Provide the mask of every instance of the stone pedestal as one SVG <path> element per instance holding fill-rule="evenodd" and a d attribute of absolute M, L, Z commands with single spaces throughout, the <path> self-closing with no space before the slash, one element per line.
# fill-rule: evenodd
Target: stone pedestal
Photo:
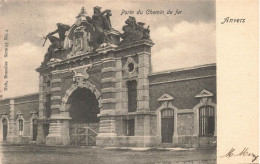
<path fill-rule="evenodd" d="M 150 134 L 150 115 L 146 114 L 140 114 L 136 116 L 135 117 L 136 123 L 135 132 L 135 136 L 149 136 Z"/>
<path fill-rule="evenodd" d="M 61 132 L 61 124 L 59 120 L 55 120 L 55 121 L 53 120 L 50 124 L 49 129 L 49 133 L 46 139 L 46 145 L 62 145 L 62 141 L 61 137 L 62 139 Z"/>
<path fill-rule="evenodd" d="M 120 33 L 114 29 L 113 28 L 109 29 L 111 30 L 105 31 L 105 33 L 107 36 L 109 40 L 109 44 L 118 45 L 120 40 Z"/>
<path fill-rule="evenodd" d="M 14 120 L 10 120 L 9 124 L 8 125 L 8 130 L 7 141 L 11 143 L 15 143 L 17 139 L 16 140 L 17 137 L 15 133 L 16 128 L 14 122 Z"/>
<path fill-rule="evenodd" d="M 56 114 L 58 115 L 52 115 L 51 120 L 51 121 L 49 129 L 49 133 L 47 137 L 46 138 L 46 145 L 68 145 L 70 140 L 69 133 L 69 121 L 71 118 L 67 116 L 65 116 L 61 114 Z"/>
<path fill-rule="evenodd" d="M 38 129 L 36 142 L 40 144 L 41 144 L 45 143 L 44 128 L 44 119 L 43 118 L 39 118 L 38 121 Z"/>
<path fill-rule="evenodd" d="M 177 146 L 176 147 L 180 144 L 177 143 L 179 142 L 178 139 L 178 135 L 174 135 L 173 138 L 173 146 Z"/>
<path fill-rule="evenodd" d="M 117 144 L 116 136 L 117 138 L 115 123 L 115 117 L 113 116 L 103 116 L 105 115 L 105 112 L 103 112 L 104 114 L 102 115 L 100 115 L 99 132 L 96 138 L 96 145 L 99 146 L 116 146 Z"/>

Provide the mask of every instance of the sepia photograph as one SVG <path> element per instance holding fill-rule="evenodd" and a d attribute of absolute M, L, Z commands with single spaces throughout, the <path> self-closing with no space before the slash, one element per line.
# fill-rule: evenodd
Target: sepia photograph
<path fill-rule="evenodd" d="M 109 163 L 117 164 L 121 163 L 128 164 L 217 164 L 217 82 L 216 1 L 193 0 L 181 1 L 153 1 L 81 0 L 74 1 L 66 0 L 26 0 L 22 1 L 10 0 L 1 0 L 0 5 L 1 36 L 0 79 L 0 163 L 6 164 L 49 163 L 81 163 L 98 164 Z M 258 154 L 251 154 L 252 162 L 258 161 Z M 222 18 L 223 26 L 229 22 L 230 18 Z"/>

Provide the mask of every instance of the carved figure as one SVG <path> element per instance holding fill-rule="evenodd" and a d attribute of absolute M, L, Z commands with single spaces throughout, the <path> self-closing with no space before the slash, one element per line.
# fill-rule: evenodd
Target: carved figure
<path fill-rule="evenodd" d="M 135 17 L 129 16 L 129 18 L 125 21 L 126 25 L 124 25 L 122 29 L 125 32 L 119 36 L 123 39 L 121 42 L 121 44 L 128 43 L 128 42 L 137 41 L 143 39 L 149 39 L 150 37 L 149 33 L 150 35 L 149 25 L 146 29 L 144 26 L 145 24 L 142 22 L 138 22 L 137 24 Z"/>
<path fill-rule="evenodd" d="M 94 7 L 94 13 L 91 20 L 90 16 L 86 16 L 86 13 L 84 7 L 82 8 L 80 12 L 76 18 L 76 21 L 68 32 L 67 38 L 65 39 L 64 48 L 67 49 L 72 47 L 70 46 L 74 46 L 72 43 L 75 37 L 76 30 L 78 27 L 85 26 L 84 31 L 89 34 L 88 41 L 87 39 L 88 46 L 92 47 L 91 50 L 96 50 L 99 46 L 100 45 L 104 43 L 107 43 L 109 39 L 108 38 L 105 33 L 106 30 L 110 30 L 112 28 L 111 25 L 110 16 L 112 16 L 111 11 L 112 10 L 106 10 L 102 12 L 101 11 L 101 7 L 96 6 L 98 7 Z"/>
<path fill-rule="evenodd" d="M 62 45 L 66 35 L 65 36 L 66 30 L 67 32 L 70 28 L 70 26 L 60 23 L 57 23 L 57 28 L 58 26 L 57 30 L 54 31 L 50 33 L 46 36 L 50 41 L 52 43 L 49 48 L 49 49 L 51 48 L 55 49 L 56 48 L 60 49 L 61 47 L 62 49 Z M 54 36 L 51 36 L 55 34 L 58 33 L 59 37 L 60 38 L 58 38 Z"/>
<path fill-rule="evenodd" d="M 93 39 L 93 41 L 97 42 L 98 44 L 102 44 L 107 42 L 108 40 L 107 36 L 105 35 L 104 31 L 107 30 L 111 29 L 110 15 L 112 17 L 111 10 L 106 10 L 102 12 L 101 11 L 101 7 L 96 6 L 95 8 L 94 6 L 94 15 L 92 16 L 92 20 L 94 28 L 95 33 Z"/>
<path fill-rule="evenodd" d="M 92 18 L 86 15 L 85 9 L 83 6 L 80 12 L 76 18 L 76 21 L 71 27 L 65 24 L 57 23 L 57 30 L 50 33 L 45 37 L 44 45 L 48 38 L 52 44 L 48 47 L 48 52 L 46 53 L 44 61 L 41 65 L 45 65 L 52 57 L 53 59 L 55 49 L 71 49 L 70 55 L 72 56 L 89 51 L 95 50 L 101 45 L 109 42 L 109 38 L 107 36 L 105 32 L 112 28 L 110 18 L 112 15 L 110 10 L 101 11 L 101 7 L 96 6 L 94 9 L 94 13 L 92 16 Z M 59 37 L 52 36 L 58 32 Z"/>
<path fill-rule="evenodd" d="M 149 26 L 146 28 L 144 27 L 145 23 L 141 22 L 137 22 L 138 27 L 138 31 L 139 29 L 143 34 L 143 38 L 141 39 L 150 39 L 150 34 L 149 36 L 150 32 Z"/>
<path fill-rule="evenodd" d="M 44 59 L 44 63 L 45 63 L 51 59 L 54 55 L 54 52 L 55 48 L 61 49 L 63 46 L 63 42 L 66 36 L 65 34 L 70 28 L 70 26 L 69 26 L 61 23 L 57 23 L 57 30 L 54 31 L 49 33 L 46 37 L 46 39 L 48 38 L 51 43 L 51 44 L 48 49 L 48 51 L 45 55 Z M 51 36 L 55 34 L 58 33 L 59 37 L 60 38 L 58 38 L 54 36 Z M 43 47 L 45 43 L 46 42 L 44 42 Z"/>

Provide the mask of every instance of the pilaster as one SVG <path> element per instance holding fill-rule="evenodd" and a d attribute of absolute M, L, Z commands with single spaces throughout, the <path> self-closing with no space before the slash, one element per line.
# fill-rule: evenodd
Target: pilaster
<path fill-rule="evenodd" d="M 58 70 L 56 70 L 51 72 L 52 75 L 51 84 L 51 110 L 52 115 L 51 113 L 49 128 L 49 133 L 47 137 L 46 138 L 46 144 L 49 145 L 67 145 L 69 141 L 69 135 L 63 135 L 64 132 L 68 133 L 69 125 L 69 120 L 70 118 L 68 116 L 64 117 L 61 115 L 60 110 L 62 102 L 62 98 L 61 91 L 62 91 L 61 87 L 61 83 L 62 81 L 60 77 L 60 73 L 62 73 Z M 65 128 L 63 127 L 67 127 L 67 129 Z"/>
<path fill-rule="evenodd" d="M 116 80 L 117 78 L 116 85 L 116 102 L 117 100 L 116 106 L 116 110 L 119 111 L 125 111 L 126 113 L 127 109 L 125 105 L 124 107 L 123 103 L 126 101 L 126 97 L 124 97 L 124 92 L 122 88 L 123 88 L 122 73 L 122 62 L 121 58 L 120 58 L 116 60 Z"/>
<path fill-rule="evenodd" d="M 137 102 L 138 100 L 137 110 L 142 111 L 142 110 L 146 111 L 149 110 L 149 82 L 148 75 L 150 72 L 150 62 L 151 54 L 147 52 L 142 52 L 138 53 L 138 83 L 137 90 L 138 88 L 137 97 L 138 97 Z"/>
<path fill-rule="evenodd" d="M 69 120 L 71 119 L 68 112 L 62 112 L 59 114 L 53 114 L 51 120 L 49 128 L 49 133 L 46 139 L 46 144 L 49 145 L 68 145 L 69 143 L 70 138 L 69 135 Z"/>
<path fill-rule="evenodd" d="M 59 110 L 61 106 L 61 86 L 60 71 L 54 71 L 52 72 L 51 89 L 52 96 L 51 99 L 51 106 L 52 114 L 59 114 L 60 112 Z"/>
<path fill-rule="evenodd" d="M 44 95 L 45 97 L 44 90 L 44 82 L 43 77 L 41 74 L 39 77 L 39 118 L 41 119 L 46 118 L 45 112 L 44 101 Z"/>
<path fill-rule="evenodd" d="M 14 121 L 15 117 L 15 101 L 14 99 L 10 99 L 10 118 L 9 123 L 8 127 L 9 125 L 8 132 L 8 138 L 7 140 L 11 142 L 14 142 L 15 140 L 16 135 L 15 134 L 16 127 L 15 124 L 15 119 Z"/>
<path fill-rule="evenodd" d="M 118 96 L 116 92 L 115 93 L 117 85 L 121 85 L 116 81 L 118 80 L 116 76 L 120 76 L 117 72 L 116 65 L 120 65 L 115 58 L 111 57 L 109 58 L 104 58 L 102 62 L 103 68 L 101 71 L 102 76 L 101 74 L 102 80 L 101 78 L 102 88 L 102 107 L 98 116 L 100 117 L 99 129 L 99 133 L 96 139 L 96 144 L 100 146 L 104 145 L 115 146 L 116 142 L 114 137 L 118 136 L 117 135 L 116 133 L 115 118 L 115 113 L 117 105 L 117 103 L 116 99 Z"/>
<path fill-rule="evenodd" d="M 37 143 L 41 144 L 44 143 L 45 143 L 44 128 L 44 121 L 45 120 L 41 119 L 39 120 L 38 121 L 38 128 L 37 132 L 38 130 L 37 135 L 37 140 L 36 138 Z"/>
<path fill-rule="evenodd" d="M 43 75 L 40 75 L 39 78 L 39 114 L 37 136 L 37 140 L 36 138 L 37 143 L 41 143 L 39 144 L 45 143 L 44 125 L 44 124 L 47 117 L 46 116 L 46 110 L 45 105 L 46 99 L 45 95 L 46 97 L 45 89 L 44 91 L 45 87 L 44 79 Z"/>

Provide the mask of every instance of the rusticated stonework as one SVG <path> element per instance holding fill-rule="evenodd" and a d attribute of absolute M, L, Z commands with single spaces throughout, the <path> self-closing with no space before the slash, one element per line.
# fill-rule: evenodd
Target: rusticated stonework
<path fill-rule="evenodd" d="M 178 114 L 177 118 L 178 122 L 177 126 L 178 128 L 178 134 L 181 135 L 192 135 L 194 130 L 194 115 L 189 113 L 184 113 L 186 114 Z"/>

